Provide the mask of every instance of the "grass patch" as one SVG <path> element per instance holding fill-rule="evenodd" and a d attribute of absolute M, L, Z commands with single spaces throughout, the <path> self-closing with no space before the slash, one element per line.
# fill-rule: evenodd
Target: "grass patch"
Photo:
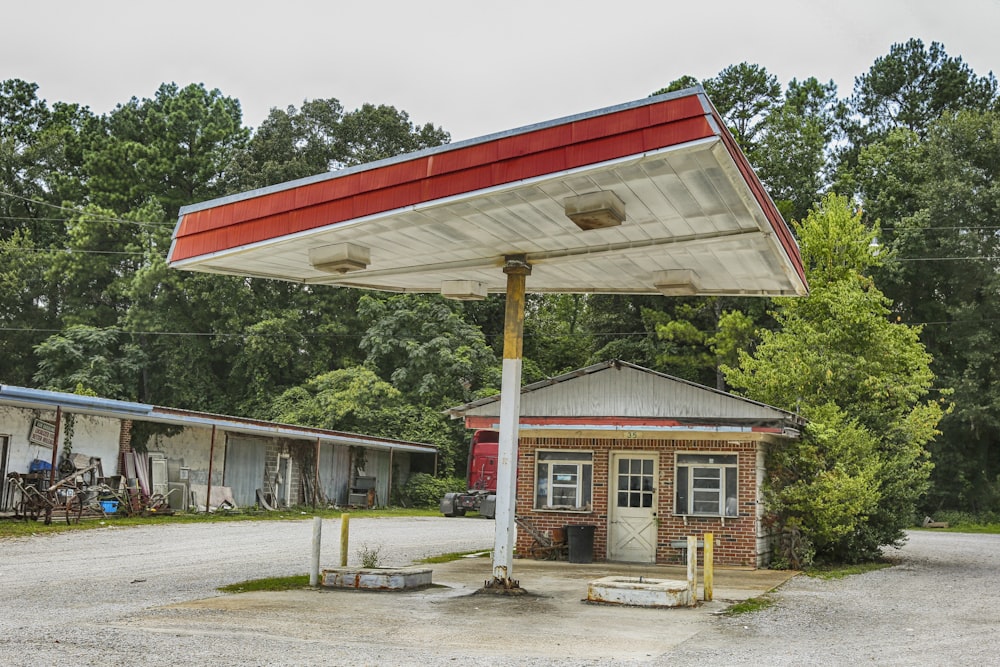
<path fill-rule="evenodd" d="M 977 524 L 969 523 L 965 524 L 950 525 L 948 528 L 928 528 L 918 527 L 911 529 L 927 532 L 944 532 L 965 533 L 988 534 L 1000 534 L 1000 524 L 991 523 L 989 524 Z"/>
<path fill-rule="evenodd" d="M 881 561 L 876 562 L 872 562 L 849 565 L 828 565 L 811 567 L 803 572 L 805 575 L 825 580 L 829 580 L 840 579 L 848 576 L 861 574 L 886 568 L 893 566 L 891 562 Z"/>
<path fill-rule="evenodd" d="M 218 588 L 219 591 L 229 593 L 239 593 L 264 591 L 273 592 L 301 589 L 309 586 L 309 574 L 280 577 L 276 577 L 252 580 L 232 584 Z"/>
<path fill-rule="evenodd" d="M 468 552 L 453 552 L 429 557 L 421 560 L 420 563 L 431 564 L 437 564 L 450 562 L 471 556 L 481 557 L 480 558 L 488 556 L 489 552 L 487 551 L 472 551 Z"/>
<path fill-rule="evenodd" d="M 734 604 L 725 610 L 725 615 L 730 616 L 737 616 L 762 611 L 774 605 L 776 601 L 770 595 L 766 594 L 761 596 L 751 598 Z"/>
<path fill-rule="evenodd" d="M 218 588 L 219 591 L 227 593 L 239 593 L 265 591 L 272 592 L 301 589 L 309 587 L 309 575 L 295 575 L 284 577 L 278 577 L 250 580 L 229 585 Z M 470 552 L 453 552 L 430 557 L 419 562 L 429 564 L 450 562 L 471 555 L 486 556 L 490 552 L 476 551 Z"/>

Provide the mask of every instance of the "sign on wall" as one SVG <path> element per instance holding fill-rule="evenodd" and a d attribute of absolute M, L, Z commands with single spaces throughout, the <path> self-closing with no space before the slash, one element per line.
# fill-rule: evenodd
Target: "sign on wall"
<path fill-rule="evenodd" d="M 51 448 L 54 444 L 56 427 L 54 423 L 45 421 L 40 419 L 34 419 L 29 435 L 29 442 L 35 444 Z"/>

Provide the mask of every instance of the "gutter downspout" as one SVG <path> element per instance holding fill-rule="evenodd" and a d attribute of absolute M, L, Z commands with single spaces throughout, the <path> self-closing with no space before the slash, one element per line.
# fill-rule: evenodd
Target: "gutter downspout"
<path fill-rule="evenodd" d="M 385 506 L 388 507 L 391 505 L 391 499 L 393 479 L 393 458 L 394 450 L 389 448 L 389 466 L 387 498 L 383 500 L 385 500 Z"/>
<path fill-rule="evenodd" d="M 321 445 L 320 438 L 317 436 L 315 447 L 314 486 L 313 484 L 312 503 L 313 509 L 316 509 L 318 494 L 318 489 L 320 478 L 319 472 Z"/>
<path fill-rule="evenodd" d="M 213 423 L 210 444 L 210 456 L 208 470 L 208 475 L 206 499 L 206 514 L 210 513 L 210 501 L 212 485 L 212 480 L 216 431 L 216 427 Z"/>

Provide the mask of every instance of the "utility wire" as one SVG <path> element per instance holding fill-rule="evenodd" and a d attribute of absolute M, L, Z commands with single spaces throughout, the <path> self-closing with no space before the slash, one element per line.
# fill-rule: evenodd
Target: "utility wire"
<path fill-rule="evenodd" d="M 96 215 L 79 208 L 66 207 L 0 190 L 0 196 L 4 196 L 35 204 L 52 208 L 72 213 L 78 215 L 86 215 L 102 221 L 133 225 L 144 227 L 147 226 L 173 226 L 174 223 L 168 222 L 140 221 L 128 220 L 111 216 Z M 0 218 L 6 220 L 11 220 L 32 221 L 36 220 L 43 221 L 59 221 L 59 219 L 53 218 L 42 218 L 16 217 L 10 216 Z M 60 219 L 66 222 L 68 219 Z"/>

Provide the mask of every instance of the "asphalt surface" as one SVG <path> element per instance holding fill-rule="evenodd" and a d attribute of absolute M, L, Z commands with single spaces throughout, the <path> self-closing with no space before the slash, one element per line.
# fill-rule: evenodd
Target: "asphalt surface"
<path fill-rule="evenodd" d="M 264 577 L 306 573 L 309 566 L 312 521 L 306 517 L 297 522 L 252 522 L 119 528 L 0 540 L 0 665 L 403 665 L 474 664 L 478 666 L 644 664 L 697 665 L 890 665 L 993 664 L 1000 650 L 1000 536 L 917 532 L 901 551 L 889 550 L 898 563 L 894 567 L 831 582 L 781 572 L 716 569 L 714 599 L 691 608 L 653 609 L 585 603 L 588 581 L 610 575 L 684 579 L 681 568 L 514 560 L 513 573 L 528 594 L 500 598 L 478 592 L 492 570 L 488 556 L 432 566 L 434 586 L 422 590 L 397 593 L 324 589 L 223 595 L 217 586 Z M 360 548 L 379 548 L 385 566 L 405 566 L 432 554 L 490 548 L 493 521 L 426 517 L 351 520 L 351 565 L 358 565 Z M 731 618 L 720 614 L 730 602 L 775 589 L 776 604 L 765 611 Z M 336 564 L 339 521 L 324 521 L 324 567 Z"/>
<path fill-rule="evenodd" d="M 751 596 L 779 584 L 790 575 L 765 571 L 716 571 L 715 601 L 690 609 L 649 609 L 585 604 L 588 581 L 613 574 L 684 580 L 683 568 L 515 560 L 512 573 L 528 594 L 511 599 L 476 594 L 493 571 L 489 556 L 432 565 L 434 586 L 423 590 L 394 593 L 329 589 L 223 595 L 216 587 L 252 579 L 309 572 L 312 521 L 306 516 L 303 521 L 169 525 L 82 531 L 0 541 L 0 604 L 10 612 L 0 617 L 0 664 L 178 664 L 171 659 L 183 655 L 182 663 L 286 665 L 307 664 L 433 664 L 487 657 L 486 664 L 548 664 L 561 660 L 646 659 L 698 633 L 729 600 Z M 384 566 L 404 566 L 430 555 L 490 548 L 494 522 L 475 518 L 429 518 L 352 519 L 349 565 L 360 565 L 360 550 L 378 549 Z M 323 522 L 323 566 L 339 565 L 339 520 Z"/>

